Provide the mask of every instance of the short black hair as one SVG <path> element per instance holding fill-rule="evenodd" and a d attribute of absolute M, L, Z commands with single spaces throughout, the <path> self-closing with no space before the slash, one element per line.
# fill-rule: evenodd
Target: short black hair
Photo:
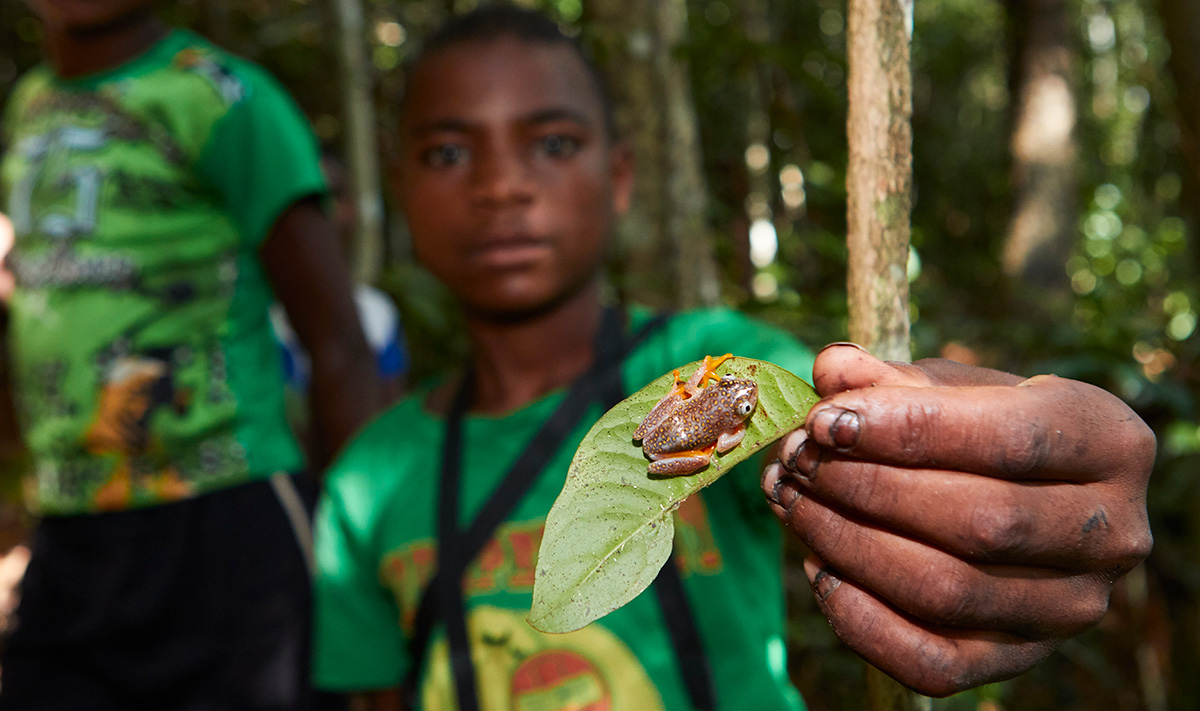
<path fill-rule="evenodd" d="M 505 3 L 496 3 L 482 6 L 466 14 L 449 19 L 425 40 L 419 52 L 409 65 L 407 73 L 410 77 L 424 58 L 437 52 L 463 43 L 511 38 L 525 44 L 560 45 L 568 48 L 579 58 L 591 79 L 601 104 L 605 130 L 611 139 L 618 135 L 612 98 L 606 80 L 589 53 L 578 39 L 564 33 L 558 24 L 539 12 Z M 404 104 L 403 99 L 400 106 L 403 112 Z"/>

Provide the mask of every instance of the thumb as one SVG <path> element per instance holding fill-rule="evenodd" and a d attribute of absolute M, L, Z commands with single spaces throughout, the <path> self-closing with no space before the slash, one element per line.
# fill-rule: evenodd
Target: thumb
<path fill-rule="evenodd" d="M 865 348 L 853 343 L 835 343 L 825 347 L 817 356 L 813 368 L 814 387 L 820 396 L 825 397 L 849 390 L 879 386 L 927 386 L 935 384 L 930 377 L 919 368 L 908 363 L 883 361 L 870 354 Z"/>

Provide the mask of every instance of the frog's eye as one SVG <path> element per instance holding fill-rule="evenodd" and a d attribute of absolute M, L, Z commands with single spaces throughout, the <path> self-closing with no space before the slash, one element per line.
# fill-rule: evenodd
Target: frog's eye
<path fill-rule="evenodd" d="M 737 403 L 736 410 L 739 415 L 743 417 L 749 415 L 753 408 L 753 404 L 748 401 L 744 400 Z"/>

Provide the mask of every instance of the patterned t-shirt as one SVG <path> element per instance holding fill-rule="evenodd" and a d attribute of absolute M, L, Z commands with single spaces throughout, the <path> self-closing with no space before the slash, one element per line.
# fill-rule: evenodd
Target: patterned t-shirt
<path fill-rule="evenodd" d="M 137 58 L 107 72 L 64 81 L 43 64 L 23 77 L 7 105 L 0 183 L 17 238 L 6 262 L 18 281 L 12 304 L 11 338 L 18 408 L 24 435 L 35 460 L 39 509 L 48 514 L 72 514 L 152 505 L 302 466 L 302 457 L 286 422 L 281 373 L 267 314 L 272 295 L 256 253 L 277 218 L 298 199 L 325 192 L 315 141 L 301 113 L 281 87 L 258 67 L 218 49 L 190 32 L 177 29 Z"/>
<path fill-rule="evenodd" d="M 436 518 L 440 452 L 445 420 L 423 408 L 428 389 L 419 389 L 370 424 L 346 449 L 329 474 L 316 523 L 317 563 L 314 672 L 317 685 L 333 690 L 364 690 L 397 686 L 413 662 L 407 648 L 421 594 L 431 578 L 437 557 Z M 464 575 L 469 631 L 481 709 L 608 709 L 612 711 L 658 711 L 692 708 L 656 595 L 648 590 L 620 609 L 573 633 L 544 635 L 527 624 L 536 562 L 546 516 L 562 487 L 575 448 L 602 411 L 594 404 Z M 736 468 L 684 503 L 676 512 L 675 558 L 712 672 L 718 707 L 724 711 L 797 711 L 805 706 L 786 675 L 781 526 L 766 506 L 753 460 Z M 625 361 L 622 380 L 629 391 L 691 361 L 727 352 L 772 361 L 805 378 L 811 377 L 812 353 L 781 332 L 726 309 L 680 313 L 649 337 Z M 505 472 L 565 396 L 560 390 L 505 416 L 466 416 L 463 429 L 459 528 L 466 528 L 496 489 Z M 421 693 L 424 711 L 451 711 L 456 708 L 445 637 L 436 631 L 425 662 Z M 637 313 L 634 328 L 648 316 Z"/>

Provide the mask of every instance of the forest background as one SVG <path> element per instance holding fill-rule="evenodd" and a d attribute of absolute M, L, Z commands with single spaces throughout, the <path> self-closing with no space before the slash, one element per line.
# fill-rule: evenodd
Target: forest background
<path fill-rule="evenodd" d="M 1121 395 L 1155 429 L 1160 446 L 1149 499 L 1156 545 L 1149 560 L 1120 582 L 1104 622 L 1017 679 L 934 702 L 934 710 L 1159 710 L 1193 708 L 1200 693 L 1200 445 L 1197 254 L 1193 238 L 1200 223 L 1200 3 L 1190 0 L 924 0 L 913 5 L 912 86 L 914 153 L 910 310 L 914 357 L 939 356 L 1031 375 L 1048 371 L 1094 383 Z M 814 346 L 846 338 L 846 9 L 844 0 L 529 0 L 583 38 L 612 77 L 622 128 L 636 146 L 640 174 L 635 208 L 620 230 L 610 272 L 615 295 L 655 305 L 726 303 L 783 326 Z M 464 347 L 447 297 L 412 259 L 402 222 L 387 208 L 383 179 L 405 59 L 446 15 L 475 6 L 470 0 L 175 0 L 164 5 L 172 19 L 267 67 L 291 90 L 323 142 L 348 159 L 361 212 L 355 258 L 357 276 L 385 288 L 399 304 L 414 356 L 414 378 L 434 373 Z M 791 673 L 814 711 L 863 708 L 863 664 L 835 640 L 800 576 L 791 581 Z M 39 26 L 19 0 L 0 0 L 0 102 L 21 73 L 38 61 Z M 29 521 L 19 506 L 26 467 L 8 409 L 0 420 L 0 549 L 16 544 Z"/>

